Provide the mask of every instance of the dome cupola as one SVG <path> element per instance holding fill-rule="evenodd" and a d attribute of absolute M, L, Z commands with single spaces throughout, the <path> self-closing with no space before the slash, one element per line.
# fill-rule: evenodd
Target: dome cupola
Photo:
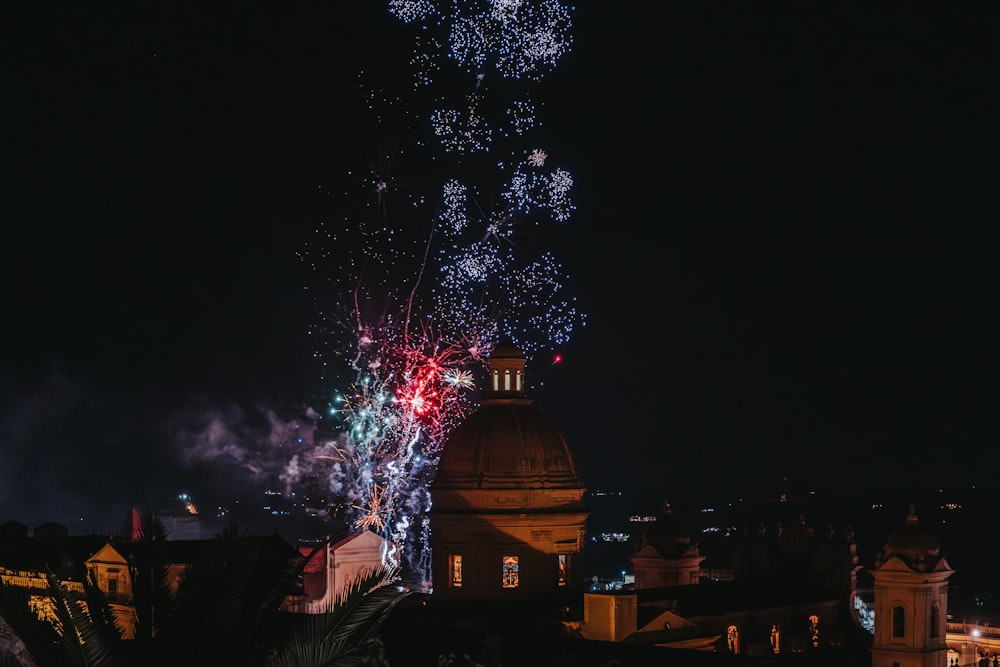
<path fill-rule="evenodd" d="M 673 513 L 669 501 L 665 500 L 660 514 L 655 521 L 649 524 L 643 532 L 640 547 L 647 545 L 654 547 L 657 551 L 666 557 L 697 554 L 697 543 L 692 538 L 690 532 L 685 529 Z"/>
<path fill-rule="evenodd" d="M 552 501 L 560 505 L 568 498 L 574 498 L 571 504 L 577 504 L 583 486 L 566 440 L 554 423 L 539 410 L 525 394 L 525 356 L 521 349 L 509 342 L 497 346 L 489 360 L 489 387 L 483 393 L 482 405 L 451 432 L 444 445 L 432 486 L 436 507 L 452 502 L 450 491 L 461 492 L 462 500 L 454 499 L 464 505 L 473 499 L 467 492 L 486 491 L 491 503 L 496 495 L 493 490 L 505 489 L 511 491 L 509 503 L 530 506 L 540 498 L 535 491 L 562 489 L 575 491 L 570 494 L 555 494 Z"/>
<path fill-rule="evenodd" d="M 929 532 L 919 526 L 919 521 L 912 504 L 909 513 L 904 524 L 898 528 L 888 537 L 880 551 L 876 554 L 875 565 L 876 569 L 893 558 L 898 558 L 914 571 L 921 572 L 931 571 L 937 568 L 944 558 L 938 539 Z"/>

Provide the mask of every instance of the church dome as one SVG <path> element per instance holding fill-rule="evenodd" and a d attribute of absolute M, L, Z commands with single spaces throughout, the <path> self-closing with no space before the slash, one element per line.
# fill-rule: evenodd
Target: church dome
<path fill-rule="evenodd" d="M 510 342 L 502 342 L 494 348 L 490 355 L 490 360 L 509 359 L 526 359 L 525 355 L 519 347 Z"/>
<path fill-rule="evenodd" d="M 562 433 L 547 416 L 542 413 L 524 393 L 523 372 L 526 356 L 513 344 L 502 344 L 495 349 L 489 360 L 491 387 L 485 391 L 481 407 L 454 429 L 444 444 L 434 480 L 431 484 L 431 491 L 462 491 L 506 489 L 527 492 L 534 490 L 580 490 L 584 488 L 568 445 Z M 435 504 L 440 507 L 439 498 L 448 503 L 446 494 L 436 493 Z"/>
<path fill-rule="evenodd" d="M 895 530 L 886 541 L 876 557 L 875 567 L 879 568 L 883 564 L 895 557 L 903 561 L 907 566 L 916 571 L 926 572 L 934 569 L 944 557 L 942 553 L 938 539 L 929 532 L 919 526 L 917 517 L 912 508 L 904 525 Z"/>
<path fill-rule="evenodd" d="M 502 604 L 512 613 L 535 613 L 535 609 L 566 610 L 583 596 L 582 562 L 587 516 L 583 501 L 585 491 L 566 441 L 557 427 L 525 396 L 525 356 L 521 349 L 508 343 L 495 348 L 488 359 L 489 382 L 481 388 L 481 406 L 454 428 L 442 444 L 434 478 L 428 486 L 432 502 L 427 515 L 433 556 L 431 563 L 435 597 L 463 605 Z M 518 609 L 507 608 L 512 602 Z"/>
<path fill-rule="evenodd" d="M 532 404 L 500 403 L 485 404 L 454 430 L 444 446 L 433 484 L 433 488 L 577 488 L 582 486 L 567 444 L 562 434 L 544 414 Z"/>

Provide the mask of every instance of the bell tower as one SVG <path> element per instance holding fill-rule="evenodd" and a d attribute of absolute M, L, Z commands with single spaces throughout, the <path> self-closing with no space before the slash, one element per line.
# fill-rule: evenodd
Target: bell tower
<path fill-rule="evenodd" d="M 912 505 L 905 524 L 895 531 L 878 553 L 872 573 L 874 580 L 875 630 L 872 648 L 872 667 L 947 667 L 946 618 L 949 578 L 953 572 L 941 551 L 937 539 L 919 527 L 917 516 Z"/>

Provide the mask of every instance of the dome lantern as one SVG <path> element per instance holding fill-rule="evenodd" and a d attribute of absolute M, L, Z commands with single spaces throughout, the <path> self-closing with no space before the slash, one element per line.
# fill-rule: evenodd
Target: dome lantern
<path fill-rule="evenodd" d="M 521 349 L 509 342 L 498 344 L 489 358 L 488 364 L 490 379 L 490 387 L 484 395 L 484 400 L 511 399 L 525 399 L 525 371 L 526 357 Z"/>

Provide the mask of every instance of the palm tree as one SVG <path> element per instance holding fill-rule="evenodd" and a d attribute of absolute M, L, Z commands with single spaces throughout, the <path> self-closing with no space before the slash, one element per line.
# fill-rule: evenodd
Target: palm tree
<path fill-rule="evenodd" d="M 25 644 L 39 667 L 119 667 L 194 664 L 206 667 L 328 667 L 356 665 L 386 665 L 378 634 L 392 610 L 410 593 L 397 567 L 379 566 L 365 572 L 322 614 L 305 614 L 282 611 L 283 600 L 296 592 L 306 560 L 281 538 L 253 538 L 231 527 L 209 542 L 180 570 L 171 562 L 166 530 L 156 515 L 145 507 L 140 516 L 138 540 L 125 549 L 129 562 L 136 622 L 133 640 L 128 638 L 91 573 L 85 573 L 83 598 L 69 591 L 55 575 L 49 573 L 47 594 L 54 604 L 56 623 L 41 620 L 29 608 L 27 590 L 1 586 L 0 612 Z"/>
<path fill-rule="evenodd" d="M 126 667 L 127 657 L 122 639 L 123 629 L 110 606 L 106 597 L 89 572 L 84 582 L 84 598 L 73 594 L 52 572 L 48 572 L 48 590 L 54 604 L 56 619 L 55 627 L 62 647 L 65 664 L 77 667 Z"/>
<path fill-rule="evenodd" d="M 377 566 L 362 573 L 336 600 L 330 608 L 318 614 L 292 614 L 284 611 L 284 630 L 278 634 L 274 653 L 267 667 L 343 667 L 388 665 L 382 650 L 380 631 L 384 623 L 398 604 L 410 594 L 410 589 L 405 586 L 398 567 Z"/>
<path fill-rule="evenodd" d="M 42 667 L 125 667 L 129 664 L 122 640 L 123 632 L 104 594 L 90 577 L 84 578 L 84 597 L 72 592 L 50 571 L 46 571 L 48 588 L 44 590 L 51 603 L 52 621 L 41 619 L 31 604 L 32 591 L 11 586 L 0 586 L 0 614 L 22 642 L 34 662 Z M 35 589 L 35 595 L 42 591 Z"/>
<path fill-rule="evenodd" d="M 159 626 L 171 615 L 174 602 L 170 590 L 170 564 L 166 553 L 168 536 L 164 523 L 146 504 L 139 513 L 138 538 L 132 545 L 127 556 L 132 586 L 133 607 L 135 611 L 134 640 L 137 653 L 148 654 L 156 650 L 154 646 Z"/>
<path fill-rule="evenodd" d="M 51 665 L 60 664 L 54 661 L 53 656 L 61 655 L 63 650 L 59 636 L 51 623 L 40 620 L 30 604 L 30 592 L 26 589 L 0 584 L 0 615 L 7 626 L 20 640 L 31 659 L 37 665 Z M 21 667 L 24 662 L 13 656 L 6 656 L 0 664 L 4 667 Z"/>
<path fill-rule="evenodd" d="M 304 559 L 280 538 L 253 538 L 240 533 L 235 526 L 225 529 L 221 535 L 206 544 L 201 554 L 186 567 L 173 598 L 169 615 L 157 617 L 155 655 L 148 656 L 151 664 L 189 664 L 242 667 L 260 664 L 268 651 L 276 616 L 284 599 L 296 590 Z"/>

